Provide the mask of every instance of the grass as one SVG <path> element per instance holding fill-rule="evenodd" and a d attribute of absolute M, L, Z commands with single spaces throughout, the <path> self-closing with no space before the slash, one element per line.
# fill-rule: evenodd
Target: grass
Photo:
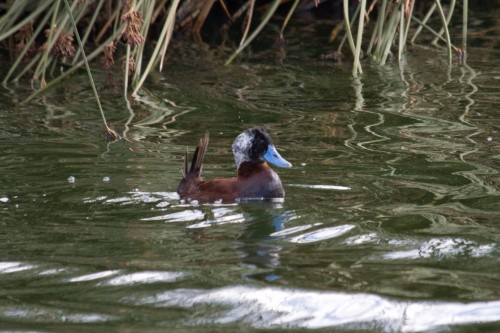
<path fill-rule="evenodd" d="M 85 66 L 93 87 L 106 130 L 111 138 L 117 138 L 108 126 L 93 83 L 90 65 L 111 69 L 120 63 L 123 70 L 124 96 L 137 95 L 152 71 L 162 70 L 174 32 L 183 30 L 195 35 L 203 31 L 206 21 L 222 15 L 225 22 L 220 28 L 221 35 L 231 29 L 242 32 L 239 45 L 224 63 L 229 66 L 271 22 L 282 21 L 278 37 L 284 41 L 286 27 L 304 2 L 299 0 L 238 1 L 214 0 L 201 1 L 187 0 L 129 0 L 125 1 L 89 0 L 18 0 L 5 2 L 1 8 L 4 14 L 0 16 L 0 44 L 12 54 L 12 62 L 7 74 L 2 80 L 3 85 L 28 78 L 34 89 L 31 99 L 70 76 L 73 72 Z M 433 36 L 432 45 L 446 48 L 450 65 L 455 52 L 461 64 L 465 62 L 468 13 L 468 0 L 462 1 L 462 43 L 460 48 L 454 45 L 450 36 L 450 23 L 453 15 L 460 15 L 455 0 L 449 0 L 444 8 L 440 0 L 419 1 L 419 14 L 413 9 L 417 0 L 360 0 L 353 12 L 350 0 L 329 0 L 343 3 L 344 20 L 333 29 L 331 41 L 338 43 L 337 53 L 341 54 L 345 52 L 352 54 L 352 72 L 354 77 L 362 76 L 362 63 L 369 60 L 385 66 L 390 54 L 396 55 L 399 62 L 403 60 L 407 45 L 416 43 L 420 35 Z M 57 74 L 55 68 L 63 63 L 65 69 Z M 318 5 L 320 0 L 312 0 L 311 3 Z M 92 61 L 101 59 L 100 65 Z M 155 47 L 146 48 L 146 43 Z M 348 47 L 346 52 L 345 47 L 346 39 Z"/>

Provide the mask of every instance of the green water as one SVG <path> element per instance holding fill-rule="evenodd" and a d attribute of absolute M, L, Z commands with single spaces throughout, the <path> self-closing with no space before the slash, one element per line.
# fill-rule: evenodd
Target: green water
<path fill-rule="evenodd" d="M 276 55 L 263 52 L 245 62 L 227 67 L 194 57 L 169 60 L 165 71 L 154 75 L 141 95 L 128 106 L 122 96 L 121 77 L 95 72 L 108 121 L 130 140 L 107 145 L 102 125 L 85 73 L 80 73 L 53 91 L 26 104 L 18 103 L 30 94 L 25 85 L 2 87 L 0 95 L 0 330 L 26 332 L 122 332 L 208 331 L 303 330 L 316 327 L 325 331 L 425 331 L 480 332 L 500 330 L 500 275 L 499 108 L 500 72 L 499 51 L 470 42 L 468 66 L 448 65 L 445 51 L 413 46 L 401 70 L 395 62 L 381 68 L 365 62 L 362 80 L 352 80 L 349 60 L 339 65 L 321 61 L 307 53 L 291 52 L 282 64 L 276 62 Z M 286 202 L 277 204 L 193 205 L 179 201 L 175 191 L 181 176 L 182 155 L 187 148 L 191 153 L 200 136 L 209 131 L 212 136 L 203 171 L 205 178 L 234 175 L 231 141 L 243 130 L 254 125 L 265 125 L 283 157 L 294 165 L 292 169 L 277 169 L 286 189 Z"/>

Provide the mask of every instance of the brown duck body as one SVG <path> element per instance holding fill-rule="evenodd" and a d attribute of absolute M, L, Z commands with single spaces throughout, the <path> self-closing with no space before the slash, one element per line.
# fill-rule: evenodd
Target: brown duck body
<path fill-rule="evenodd" d="M 279 176 L 272 170 L 266 162 L 258 163 L 245 162 L 238 171 L 238 176 L 230 178 L 216 178 L 208 180 L 204 180 L 200 177 L 195 175 L 184 177 L 179 186 L 178 191 L 181 198 L 195 200 L 203 202 L 213 202 L 221 200 L 224 202 L 231 202 L 240 199 L 267 199 L 284 198 L 285 193 Z"/>
<path fill-rule="evenodd" d="M 239 136 L 233 145 L 233 149 L 238 167 L 237 176 L 230 178 L 216 178 L 208 180 L 204 180 L 200 177 L 203 159 L 208 145 L 208 134 L 201 139 L 195 151 L 190 170 L 187 170 L 187 152 L 184 159 L 184 176 L 179 185 L 178 192 L 182 199 L 192 200 L 196 200 L 200 202 L 213 202 L 217 201 L 228 202 L 233 202 L 239 200 L 264 200 L 284 198 L 285 192 L 281 181 L 278 175 L 274 172 L 266 161 L 263 156 L 267 151 L 267 146 L 273 143 L 260 144 L 260 145 L 266 148 L 253 147 L 259 145 L 259 138 L 254 140 L 251 136 L 249 140 L 239 140 L 244 142 L 243 148 L 238 143 L 238 139 L 250 129 Z M 268 136 L 267 132 L 258 126 L 257 131 L 258 136 L 262 130 Z M 283 166 L 287 167 L 291 166 L 288 162 L 283 159 Z M 273 151 L 282 159 L 275 150 Z M 250 148 L 245 146 L 250 144 Z M 246 155 L 256 155 L 247 157 Z"/>

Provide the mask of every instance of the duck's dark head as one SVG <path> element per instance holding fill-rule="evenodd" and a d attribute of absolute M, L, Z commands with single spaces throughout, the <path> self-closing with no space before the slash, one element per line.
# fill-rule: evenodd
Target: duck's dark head
<path fill-rule="evenodd" d="M 271 138 L 265 129 L 261 127 L 255 127 L 246 130 L 237 137 L 233 143 L 232 148 L 237 168 L 244 162 L 249 162 L 262 163 L 266 161 L 278 167 L 287 168 L 293 166 L 279 154 L 272 142 Z"/>

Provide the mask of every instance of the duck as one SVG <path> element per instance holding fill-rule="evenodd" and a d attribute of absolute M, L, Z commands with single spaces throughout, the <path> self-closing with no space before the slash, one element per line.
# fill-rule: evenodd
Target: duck
<path fill-rule="evenodd" d="M 191 201 L 195 200 L 202 203 L 251 201 L 255 200 L 276 201 L 284 200 L 285 192 L 279 176 L 268 164 L 283 168 L 289 168 L 293 165 L 283 158 L 276 149 L 268 132 L 260 126 L 247 129 L 237 136 L 232 145 L 232 149 L 237 170 L 237 176 L 229 178 L 216 178 L 205 180 L 201 179 L 202 165 L 209 142 L 209 136 L 207 132 L 199 141 L 194 152 L 190 167 L 188 171 L 188 152 L 184 154 L 183 177 L 179 184 L 177 192 L 182 200 Z"/>

